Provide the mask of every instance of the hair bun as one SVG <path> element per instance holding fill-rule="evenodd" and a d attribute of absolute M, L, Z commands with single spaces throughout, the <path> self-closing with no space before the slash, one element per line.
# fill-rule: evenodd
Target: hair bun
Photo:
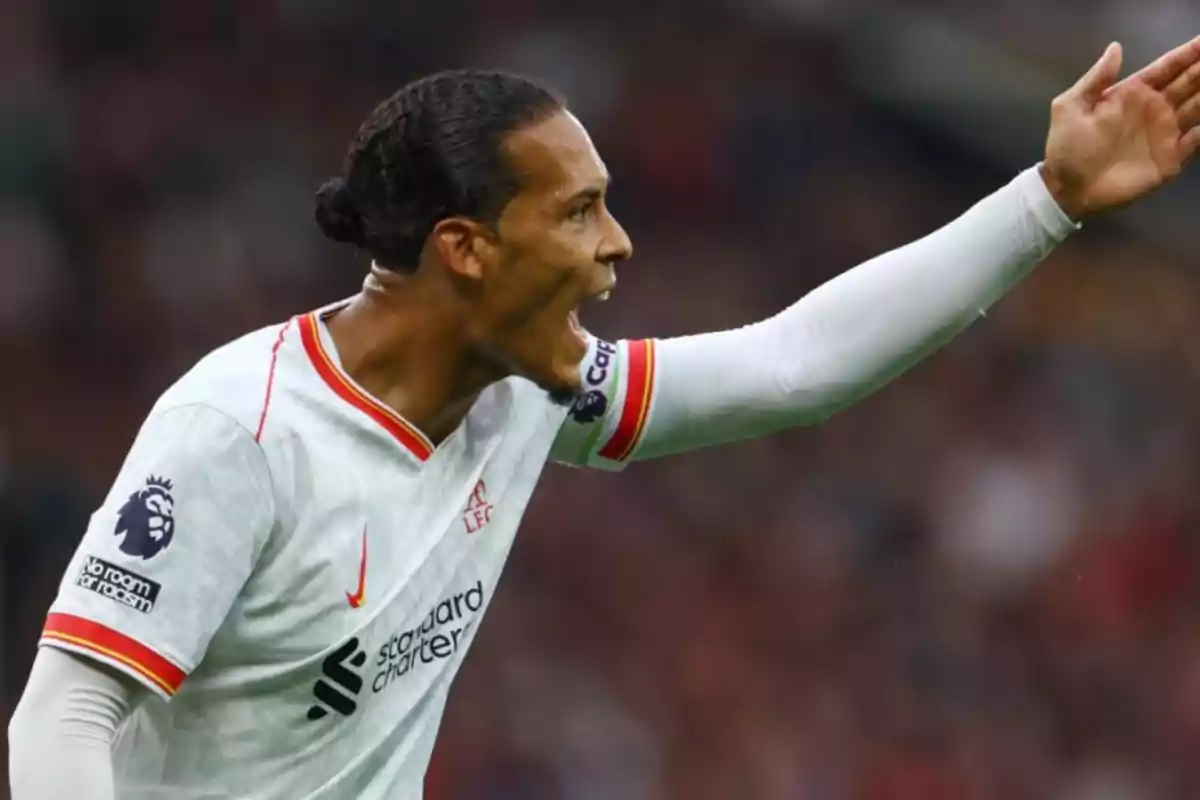
<path fill-rule="evenodd" d="M 353 244 L 360 247 L 365 245 L 366 237 L 362 219 L 349 193 L 349 189 L 342 178 L 333 178 L 321 186 L 317 193 L 317 202 L 315 212 L 315 219 L 325 235 L 335 241 Z"/>

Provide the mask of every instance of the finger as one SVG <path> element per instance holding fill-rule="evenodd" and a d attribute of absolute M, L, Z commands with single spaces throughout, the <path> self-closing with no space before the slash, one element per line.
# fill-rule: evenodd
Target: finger
<path fill-rule="evenodd" d="M 1180 154 L 1181 162 L 1186 162 L 1195 154 L 1200 146 L 1200 127 L 1193 127 L 1183 136 L 1180 142 Z"/>
<path fill-rule="evenodd" d="M 1094 103 L 1102 97 L 1106 89 L 1113 85 L 1120 71 L 1123 55 L 1122 46 L 1114 41 L 1108 45 L 1100 59 L 1067 91 L 1066 96 L 1072 99 L 1081 99 L 1089 103 Z"/>
<path fill-rule="evenodd" d="M 1132 75 L 1127 80 L 1137 79 L 1156 89 L 1163 89 L 1194 64 L 1200 61 L 1200 35 L 1190 41 L 1170 51 Z"/>
<path fill-rule="evenodd" d="M 1187 131 L 1200 125 L 1200 93 L 1188 99 L 1184 104 L 1177 109 L 1176 113 L 1179 129 L 1183 131 Z"/>
<path fill-rule="evenodd" d="M 1173 79 L 1163 91 L 1163 95 L 1172 106 L 1177 108 L 1194 96 L 1200 88 L 1200 60 L 1198 60 Z"/>

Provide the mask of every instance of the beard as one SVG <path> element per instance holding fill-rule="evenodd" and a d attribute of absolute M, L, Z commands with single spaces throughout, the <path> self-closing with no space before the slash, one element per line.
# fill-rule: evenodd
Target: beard
<path fill-rule="evenodd" d="M 582 392 L 578 389 L 565 387 L 546 391 L 549 399 L 555 404 L 561 407 L 569 407 L 573 405 L 579 397 Z"/>

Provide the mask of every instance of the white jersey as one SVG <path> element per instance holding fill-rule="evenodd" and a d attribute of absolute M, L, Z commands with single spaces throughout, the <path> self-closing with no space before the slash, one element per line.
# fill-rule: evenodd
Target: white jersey
<path fill-rule="evenodd" d="M 436 449 L 416 430 L 357 386 L 341 369 L 318 312 L 243 338 L 210 355 L 162 397 L 149 416 L 103 506 L 94 516 L 48 617 L 42 643 L 92 656 L 140 680 L 155 692 L 122 730 L 115 765 L 120 798 L 418 798 L 447 692 L 493 593 L 520 518 L 546 459 L 614 469 L 629 461 L 742 439 L 824 419 L 891 380 L 966 327 L 1076 227 L 1057 207 L 1035 166 L 940 230 L 838 276 L 772 318 L 739 329 L 648 342 L 591 343 L 583 371 L 585 392 L 568 413 L 527 382 L 511 378 L 486 389 L 456 432 Z"/>
<path fill-rule="evenodd" d="M 103 506 L 94 515 L 49 614 L 41 642 L 99 659 L 153 689 L 120 733 L 114 761 L 119 798 L 419 798 L 447 693 L 492 598 L 524 510 L 557 439 L 557 459 L 616 469 L 630 457 L 644 428 L 653 386 L 653 344 L 591 342 L 584 372 L 587 392 L 569 412 L 524 379 L 507 379 L 485 390 L 457 431 L 436 448 L 406 421 L 362 390 L 342 370 L 319 311 L 242 338 L 210 354 L 162 396 L 147 418 Z"/>

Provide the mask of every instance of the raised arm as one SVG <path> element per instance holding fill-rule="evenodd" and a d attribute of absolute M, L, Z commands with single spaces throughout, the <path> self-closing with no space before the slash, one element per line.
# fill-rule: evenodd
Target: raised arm
<path fill-rule="evenodd" d="M 568 418 L 555 456 L 570 462 L 613 468 L 627 462 L 768 434 L 788 427 L 814 423 L 859 400 L 906 370 L 965 328 L 1076 227 L 1051 198 L 1036 168 L 1031 169 L 948 225 L 922 239 L 871 260 L 831 280 L 774 317 L 739 329 L 667 339 L 594 346 L 584 383 L 605 371 L 605 385 L 592 388 Z M 593 419 L 587 404 L 605 406 L 604 417 Z M 606 349 L 614 365 L 604 370 Z"/>
<path fill-rule="evenodd" d="M 624 463 L 775 432 L 787 427 L 816 422 L 870 394 L 949 341 L 1024 276 L 1078 225 L 1072 221 L 1135 200 L 1178 174 L 1200 141 L 1200 43 L 1200 39 L 1176 50 L 1118 85 L 1121 49 L 1113 45 L 1079 82 L 1054 101 L 1045 159 L 941 229 L 913 243 L 873 259 L 837 277 L 770 319 L 735 330 L 654 341 L 594 343 L 584 369 L 585 394 L 568 417 L 552 455 L 560 462 L 619 469 Z"/>

